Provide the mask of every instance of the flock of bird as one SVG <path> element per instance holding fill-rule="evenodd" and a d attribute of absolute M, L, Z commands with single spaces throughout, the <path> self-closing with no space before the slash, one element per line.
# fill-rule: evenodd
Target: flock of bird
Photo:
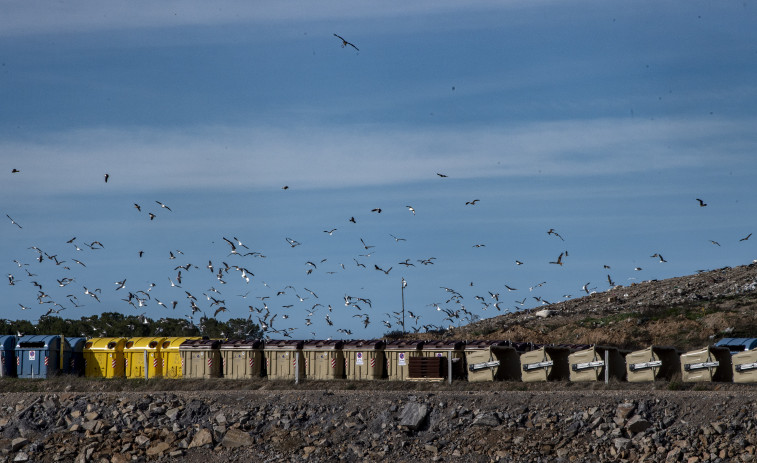
<path fill-rule="evenodd" d="M 145 278 L 121 276 L 114 278 L 112 288 L 93 287 L 80 280 L 81 269 L 87 268 L 87 260 L 107 252 L 106 246 L 98 240 L 81 240 L 75 236 L 59 240 L 63 248 L 43 249 L 33 244 L 12 260 L 15 270 L 8 273 L 8 286 L 31 285 L 36 291 L 36 303 L 47 307 L 42 317 L 60 314 L 64 311 L 93 306 L 99 307 L 106 292 L 119 295 L 124 309 L 136 310 L 145 321 L 147 314 L 174 318 L 177 310 L 187 319 L 187 323 L 203 328 L 203 323 L 210 318 L 237 313 L 240 305 L 247 305 L 247 319 L 258 324 L 267 336 L 292 337 L 318 337 L 313 325 L 318 318 L 329 327 L 338 326 L 337 332 L 346 337 L 356 336 L 353 319 L 365 330 L 378 318 L 383 330 L 434 331 L 478 320 L 486 310 L 505 312 L 524 309 L 531 298 L 538 306 L 552 303 L 536 293 L 547 281 L 542 281 L 528 287 L 528 296 L 506 300 L 504 294 L 515 293 L 520 290 L 509 283 L 474 296 L 475 303 L 466 305 L 462 292 L 449 287 L 440 286 L 440 301 L 428 303 L 429 310 L 388 310 L 374 307 L 370 297 L 363 295 L 343 295 L 344 308 L 340 309 L 341 303 L 322 300 L 316 291 L 303 286 L 283 284 L 272 287 L 255 276 L 255 260 L 268 258 L 263 251 L 252 249 L 236 236 L 220 236 L 226 251 L 207 258 L 207 264 L 199 265 L 182 260 L 186 254 L 178 249 L 166 249 L 165 260 L 171 263 L 162 283 L 158 281 L 132 287 L 132 282 Z M 405 258 L 392 265 L 366 264 L 377 247 L 361 237 L 359 249 L 351 264 L 340 263 L 336 269 L 324 270 L 325 274 L 331 275 L 349 268 L 372 270 L 387 276 L 396 274 L 395 267 L 410 268 L 436 265 L 437 257 Z M 143 204 L 133 203 L 133 208 L 152 223 L 162 212 L 168 220 L 174 209 L 156 199 L 151 210 Z M 322 270 L 329 258 L 304 261 L 305 275 Z M 204 290 L 196 290 L 198 283 L 184 287 L 188 275 L 206 271 Z M 552 239 L 554 243 L 565 244 L 566 240 L 558 230 L 551 228 L 545 231 L 545 239 Z M 562 267 L 569 263 L 570 253 L 565 248 L 550 264 Z M 170 300 L 162 301 L 152 289 L 160 286 L 171 289 Z M 232 296 L 227 288 L 232 278 L 247 291 Z M 284 235 L 282 245 L 293 249 L 304 245 L 301 241 Z M 55 278 L 46 280 L 37 273 L 41 267 L 52 268 Z M 10 226 L 22 234 L 25 228 L 16 220 L 6 213 Z M 388 240 L 398 245 L 408 242 L 405 238 L 387 232 Z M 588 282 L 581 287 L 581 294 L 590 294 L 598 290 Z M 656 252 L 649 257 L 662 264 L 668 262 L 661 253 Z M 321 231 L 330 237 L 335 235 L 341 227 L 332 227 Z M 607 273 L 607 289 L 616 286 L 611 274 Z M 22 311 L 30 310 L 34 301 L 18 305 Z M 474 207 L 482 200 L 474 199 L 464 203 L 466 207 Z M 415 207 L 407 204 L 406 208 L 411 217 L 416 215 Z M 383 207 L 370 208 L 371 214 L 382 214 Z M 136 250 L 136 259 L 143 259 L 144 250 Z M 254 279 L 261 283 L 258 288 L 248 286 Z M 517 267 L 525 264 L 522 259 L 511 263 Z M 350 216 L 347 222 L 357 224 L 356 216 Z M 301 326 L 295 326 L 289 320 L 300 320 Z M 697 199 L 700 207 L 708 206 L 701 199 Z M 105 184 L 111 178 L 109 173 L 104 175 Z M 484 243 L 476 243 L 473 248 L 485 247 Z M 439 178 L 448 178 L 446 174 L 436 173 Z M 750 233 L 738 241 L 748 241 Z M 56 297 L 52 295 L 51 287 L 57 289 Z M 13 175 L 21 174 L 18 169 L 13 169 Z M 403 275 L 402 290 L 407 285 Z M 111 311 L 112 307 L 104 308 L 100 311 Z"/>
<path fill-rule="evenodd" d="M 100 269 L 107 260 L 108 247 L 96 239 L 62 238 L 54 247 L 44 249 L 34 244 L 19 250 L 8 273 L 8 286 L 31 285 L 36 293 L 35 300 L 17 304 L 23 312 L 29 310 L 36 304 L 46 307 L 41 317 L 61 314 L 76 317 L 75 309 L 87 307 L 88 311 L 134 310 L 147 320 L 146 316 L 175 318 L 180 313 L 191 324 L 202 328 L 204 322 L 213 317 L 238 315 L 241 307 L 248 320 L 256 322 L 267 336 L 317 338 L 316 325 L 337 326 L 336 331 L 346 337 L 358 336 L 355 325 L 367 330 L 376 322 L 384 330 L 435 331 L 476 321 L 484 315 L 521 310 L 552 303 L 537 292 L 548 282 L 544 280 L 520 289 L 504 282 L 500 287 L 481 290 L 469 304 L 462 291 L 446 286 L 439 286 L 439 299 L 421 308 L 391 310 L 385 307 L 376 307 L 368 294 L 344 294 L 340 302 L 323 300 L 316 290 L 286 282 L 271 285 L 255 274 L 259 261 L 267 259 L 267 251 L 251 248 L 233 234 L 218 237 L 224 251 L 202 256 L 200 265 L 190 262 L 183 251 L 173 248 L 164 250 L 167 274 L 146 284 L 144 275 L 117 275 L 112 278 L 112 287 L 95 287 L 83 280 L 84 271 L 91 260 L 96 260 Z M 350 262 L 327 267 L 328 258 L 306 260 L 301 267 L 307 277 L 320 271 L 330 276 L 341 271 L 369 271 L 380 277 L 396 276 L 401 271 L 437 265 L 436 256 L 404 257 L 390 263 L 368 263 L 370 258 L 384 243 L 367 242 L 361 237 Z M 175 211 L 164 202 L 155 200 L 148 204 L 133 202 L 133 209 L 149 224 L 169 219 Z M 565 237 L 555 228 L 548 228 L 542 236 L 562 249 L 555 258 L 543 263 L 560 268 L 569 266 L 571 257 Z M 308 246 L 294 236 L 281 236 L 281 248 L 298 249 Z M 8 227 L 15 233 L 26 233 L 23 223 L 6 213 Z M 404 246 L 408 239 L 386 232 L 387 242 Z M 459 202 L 467 208 L 478 208 L 483 199 L 476 198 Z M 581 286 L 581 294 L 591 294 L 599 288 L 588 282 Z M 616 286 L 608 265 L 604 265 L 608 289 Z M 335 33 L 343 48 L 350 47 L 359 52 L 359 47 Z M 321 232 L 330 237 L 337 236 L 341 226 L 331 226 Z M 355 215 L 345 215 L 345 226 L 353 227 L 359 222 Z M 106 295 L 110 301 L 117 294 L 120 307 L 107 306 L 103 301 Z M 648 256 L 661 264 L 668 262 L 659 251 Z M 411 221 L 417 213 L 414 206 L 405 205 L 406 213 Z M 372 214 L 385 214 L 385 207 L 365 208 Z M 134 259 L 146 257 L 144 249 L 134 249 Z M 517 267 L 526 265 L 526 258 L 510 262 Z M 446 181 L 448 174 L 434 172 L 439 181 Z M 24 175 L 19 168 L 13 168 L 10 175 Z M 102 176 L 106 185 L 112 178 L 110 172 Z M 283 185 L 281 194 L 289 194 L 290 185 Z M 696 198 L 699 207 L 709 207 L 702 199 Z M 486 243 L 471 244 L 476 249 L 486 248 Z M 719 242 L 710 239 L 711 245 L 720 246 Z M 750 233 L 738 241 L 750 240 Z M 157 294 L 170 296 L 162 301 Z M 402 275 L 402 291 L 407 286 Z"/>

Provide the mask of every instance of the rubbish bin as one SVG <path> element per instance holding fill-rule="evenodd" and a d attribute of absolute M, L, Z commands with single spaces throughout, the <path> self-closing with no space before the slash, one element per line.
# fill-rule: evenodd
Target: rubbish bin
<path fill-rule="evenodd" d="M 750 349 L 732 354 L 731 360 L 733 372 L 733 381 L 736 383 L 753 383 L 757 382 L 757 349 L 754 350 Z"/>
<path fill-rule="evenodd" d="M 127 378 L 136 379 L 148 379 L 162 376 L 162 354 L 161 352 L 162 344 L 165 338 L 142 337 L 132 338 L 127 340 L 124 346 L 125 368 L 125 374 Z"/>
<path fill-rule="evenodd" d="M 83 337 L 73 337 L 64 339 L 68 348 L 64 350 L 63 361 L 63 368 L 65 373 L 76 376 L 83 376 L 85 372 L 85 367 L 84 363 L 83 350 L 87 340 Z"/>
<path fill-rule="evenodd" d="M 123 350 L 126 342 L 125 338 L 92 338 L 86 341 L 82 352 L 85 366 L 85 377 L 90 378 L 112 378 L 125 376 L 125 359 Z"/>
<path fill-rule="evenodd" d="M 183 342 L 189 340 L 202 339 L 198 337 L 168 337 L 163 340 L 161 344 L 162 372 L 162 376 L 165 378 L 183 378 L 183 371 L 182 358 L 180 352 L 180 347 Z"/>
<path fill-rule="evenodd" d="M 321 380 L 344 379 L 345 359 L 342 349 L 345 342 L 337 340 L 312 340 L 304 343 L 303 348 L 303 353 L 305 360 L 305 375 L 308 379 Z"/>
<path fill-rule="evenodd" d="M 618 348 L 607 346 L 591 346 L 591 347 L 571 353 L 568 358 L 570 367 L 570 380 L 574 382 L 589 381 L 604 381 L 606 372 L 608 377 L 618 380 L 623 380 L 626 375 L 625 361 Z"/>
<path fill-rule="evenodd" d="M 233 379 L 250 379 L 263 376 L 263 350 L 264 343 L 260 340 L 228 340 L 220 344 L 220 354 L 222 359 L 223 369 L 223 377 Z"/>
<path fill-rule="evenodd" d="M 691 351 L 681 354 L 680 358 L 682 378 L 683 382 L 698 382 L 721 381 L 729 382 L 733 380 L 733 373 L 731 361 L 731 351 L 726 347 L 708 346 L 701 349 Z"/>
<path fill-rule="evenodd" d="M 520 356 L 517 350 L 506 341 L 496 341 L 478 340 L 476 341 L 468 341 L 465 346 L 465 358 L 467 366 L 468 382 L 479 382 L 501 380 L 521 380 Z"/>
<path fill-rule="evenodd" d="M 394 340 L 386 344 L 385 349 L 387 372 L 387 376 L 389 380 L 405 380 L 409 378 L 409 357 L 422 356 L 421 350 L 425 341 L 413 340 Z"/>
<path fill-rule="evenodd" d="M 461 378 L 465 377 L 465 350 L 464 352 L 465 343 L 460 341 L 426 340 L 423 344 L 421 355 L 425 357 L 433 357 L 442 358 L 448 363 L 450 355 L 452 362 L 452 376 L 455 378 Z"/>
<path fill-rule="evenodd" d="M 345 343 L 342 349 L 345 356 L 345 375 L 348 380 L 368 380 L 381 379 L 384 375 L 386 362 L 384 352 L 385 342 L 380 340 L 353 340 Z"/>
<path fill-rule="evenodd" d="M 715 346 L 721 347 L 727 347 L 732 353 L 757 349 L 757 338 L 724 338 L 715 343 Z"/>
<path fill-rule="evenodd" d="M 273 380 L 292 380 L 305 378 L 305 363 L 302 350 L 303 346 L 303 341 L 299 340 L 271 340 L 265 342 L 264 353 L 266 360 L 266 368 L 268 379 Z"/>
<path fill-rule="evenodd" d="M 15 348 L 17 341 L 16 337 L 11 335 L 0 336 L 0 377 L 16 377 L 17 373 L 15 352 Z"/>
<path fill-rule="evenodd" d="M 627 381 L 632 382 L 643 382 L 659 380 L 670 380 L 680 369 L 680 360 L 678 351 L 674 347 L 664 346 L 652 346 L 642 350 L 631 352 L 626 355 L 626 367 Z"/>
<path fill-rule="evenodd" d="M 61 342 L 61 337 L 57 335 L 33 335 L 18 338 L 15 350 L 17 361 L 17 376 L 20 378 L 49 378 L 61 373 L 60 364 L 60 360 L 64 346 Z"/>
<path fill-rule="evenodd" d="M 221 366 L 222 364 L 220 347 L 223 342 L 219 340 L 203 339 L 187 339 L 179 345 L 179 352 L 181 357 L 182 369 L 182 377 L 197 379 L 216 378 L 221 377 L 222 373 Z"/>
<path fill-rule="evenodd" d="M 571 351 L 570 348 L 562 346 L 543 346 L 535 350 L 525 352 L 520 356 L 521 370 L 521 380 L 525 382 L 554 381 L 569 379 L 568 357 Z"/>

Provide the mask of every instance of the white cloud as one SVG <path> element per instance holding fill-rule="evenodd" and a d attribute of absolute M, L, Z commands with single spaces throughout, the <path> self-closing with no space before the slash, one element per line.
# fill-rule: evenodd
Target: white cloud
<path fill-rule="evenodd" d="M 74 131 L 40 138 L 32 142 L 0 142 L 0 151 L 8 153 L 7 164 L 22 171 L 0 187 L 0 192 L 14 190 L 20 182 L 31 191 L 84 192 L 101 187 L 103 173 L 111 174 L 109 188 L 138 190 L 269 188 L 289 184 L 304 188 L 323 188 L 392 184 L 430 179 L 438 171 L 458 178 L 484 178 L 540 175 L 561 176 L 632 173 L 663 169 L 715 166 L 727 161 L 748 163 L 757 143 L 757 138 L 751 130 L 755 121 L 597 119 L 531 123 L 518 126 L 491 126 L 468 129 L 431 128 L 412 130 L 374 126 L 315 126 L 295 128 L 269 127 L 206 127 L 201 129 L 164 131 L 99 129 Z"/>

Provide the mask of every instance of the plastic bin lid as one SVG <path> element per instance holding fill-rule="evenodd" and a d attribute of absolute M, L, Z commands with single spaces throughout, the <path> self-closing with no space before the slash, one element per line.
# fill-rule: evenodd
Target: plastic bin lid
<path fill-rule="evenodd" d="M 421 350 L 425 342 L 421 340 L 394 340 L 386 344 L 385 349 L 388 350 Z"/>
<path fill-rule="evenodd" d="M 234 339 L 232 340 L 223 341 L 220 346 L 220 349 L 227 349 L 246 350 L 261 349 L 265 346 L 262 340 L 238 340 Z"/>
<path fill-rule="evenodd" d="M 343 349 L 348 350 L 374 350 L 383 349 L 386 344 L 383 340 L 352 340 L 346 342 Z"/>
<path fill-rule="evenodd" d="M 304 343 L 304 350 L 333 350 L 342 349 L 344 342 L 340 340 L 312 340 Z"/>
<path fill-rule="evenodd" d="M 7 350 L 14 349 L 17 341 L 15 336 L 11 335 L 2 335 L 4 336 L 0 336 L 0 346 L 3 350 Z"/>
<path fill-rule="evenodd" d="M 292 350 L 302 349 L 303 347 L 304 341 L 300 340 L 269 340 L 265 342 L 265 350 L 279 350 L 283 349 Z"/>
<path fill-rule="evenodd" d="M 425 341 L 423 345 L 423 350 L 461 350 L 466 344 L 462 341 L 458 341 L 450 340 L 452 341 L 438 340 L 431 340 L 429 341 Z"/>
<path fill-rule="evenodd" d="M 179 350 L 200 350 L 217 349 L 222 341 L 218 340 L 204 339 L 187 339 L 179 345 Z"/>
<path fill-rule="evenodd" d="M 55 340 L 60 341 L 60 336 L 56 335 L 32 335 L 30 336 L 23 336 L 18 338 L 16 346 L 17 349 L 36 349 L 45 348 L 52 344 L 55 344 Z"/>
<path fill-rule="evenodd" d="M 505 347 L 510 346 L 510 341 L 494 340 L 474 340 L 472 341 L 466 341 L 465 348 L 467 350 L 483 350 L 492 347 Z"/>

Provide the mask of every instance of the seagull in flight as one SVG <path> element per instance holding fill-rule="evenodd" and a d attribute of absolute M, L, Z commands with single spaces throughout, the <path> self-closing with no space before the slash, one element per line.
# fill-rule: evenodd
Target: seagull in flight
<path fill-rule="evenodd" d="M 19 228 L 21 229 L 23 227 L 16 222 L 7 214 L 6 215 L 6 216 L 9 220 L 10 218 L 11 223 L 15 225 Z"/>
<path fill-rule="evenodd" d="M 388 234 L 396 241 L 394 242 L 405 241 L 407 240 L 403 238 L 399 238 L 391 234 Z"/>
<path fill-rule="evenodd" d="M 334 228 L 330 230 L 325 230 L 323 231 L 331 236 L 333 233 L 333 232 L 337 230 L 337 228 Z"/>
<path fill-rule="evenodd" d="M 549 228 L 551 229 L 547 231 L 548 236 L 549 235 L 554 235 L 561 239 L 563 241 L 564 241 L 563 237 L 552 228 Z"/>
<path fill-rule="evenodd" d="M 695 199 L 699 202 L 699 206 L 701 207 L 704 207 L 708 205 L 701 199 L 697 198 Z"/>
<path fill-rule="evenodd" d="M 711 240 L 710 241 L 711 243 L 718 246 L 721 246 L 717 241 Z"/>
<path fill-rule="evenodd" d="M 562 260 L 562 258 L 565 253 L 564 252 L 559 255 L 557 260 L 549 262 L 550 264 L 554 264 L 562 266 L 563 265 Z"/>
<path fill-rule="evenodd" d="M 350 46 L 354 48 L 358 51 L 359 51 L 358 47 L 357 47 L 352 43 L 347 41 L 347 40 L 335 33 L 333 35 L 338 38 L 342 41 L 342 48 L 344 48 L 349 45 Z"/>
<path fill-rule="evenodd" d="M 104 182 L 107 183 L 109 179 L 109 177 L 110 177 L 108 173 L 105 173 L 104 176 Z"/>
<path fill-rule="evenodd" d="M 468 205 L 476 205 L 476 203 L 480 201 L 479 199 L 475 199 L 471 201 L 466 201 L 465 204 Z"/>
<path fill-rule="evenodd" d="M 752 233 L 749 233 L 747 236 L 739 240 L 740 241 L 745 241 L 749 239 L 752 235 Z"/>
<path fill-rule="evenodd" d="M 287 237 L 286 240 L 289 244 L 293 248 L 300 245 L 301 243 L 293 239 Z"/>
<path fill-rule="evenodd" d="M 161 208 L 164 208 L 172 212 L 172 210 L 167 206 L 161 202 L 156 200 L 155 202 L 161 206 Z"/>
<path fill-rule="evenodd" d="M 415 215 L 415 209 L 411 206 L 407 205 L 409 206 L 406 206 L 410 212 L 412 212 L 413 215 Z"/>

